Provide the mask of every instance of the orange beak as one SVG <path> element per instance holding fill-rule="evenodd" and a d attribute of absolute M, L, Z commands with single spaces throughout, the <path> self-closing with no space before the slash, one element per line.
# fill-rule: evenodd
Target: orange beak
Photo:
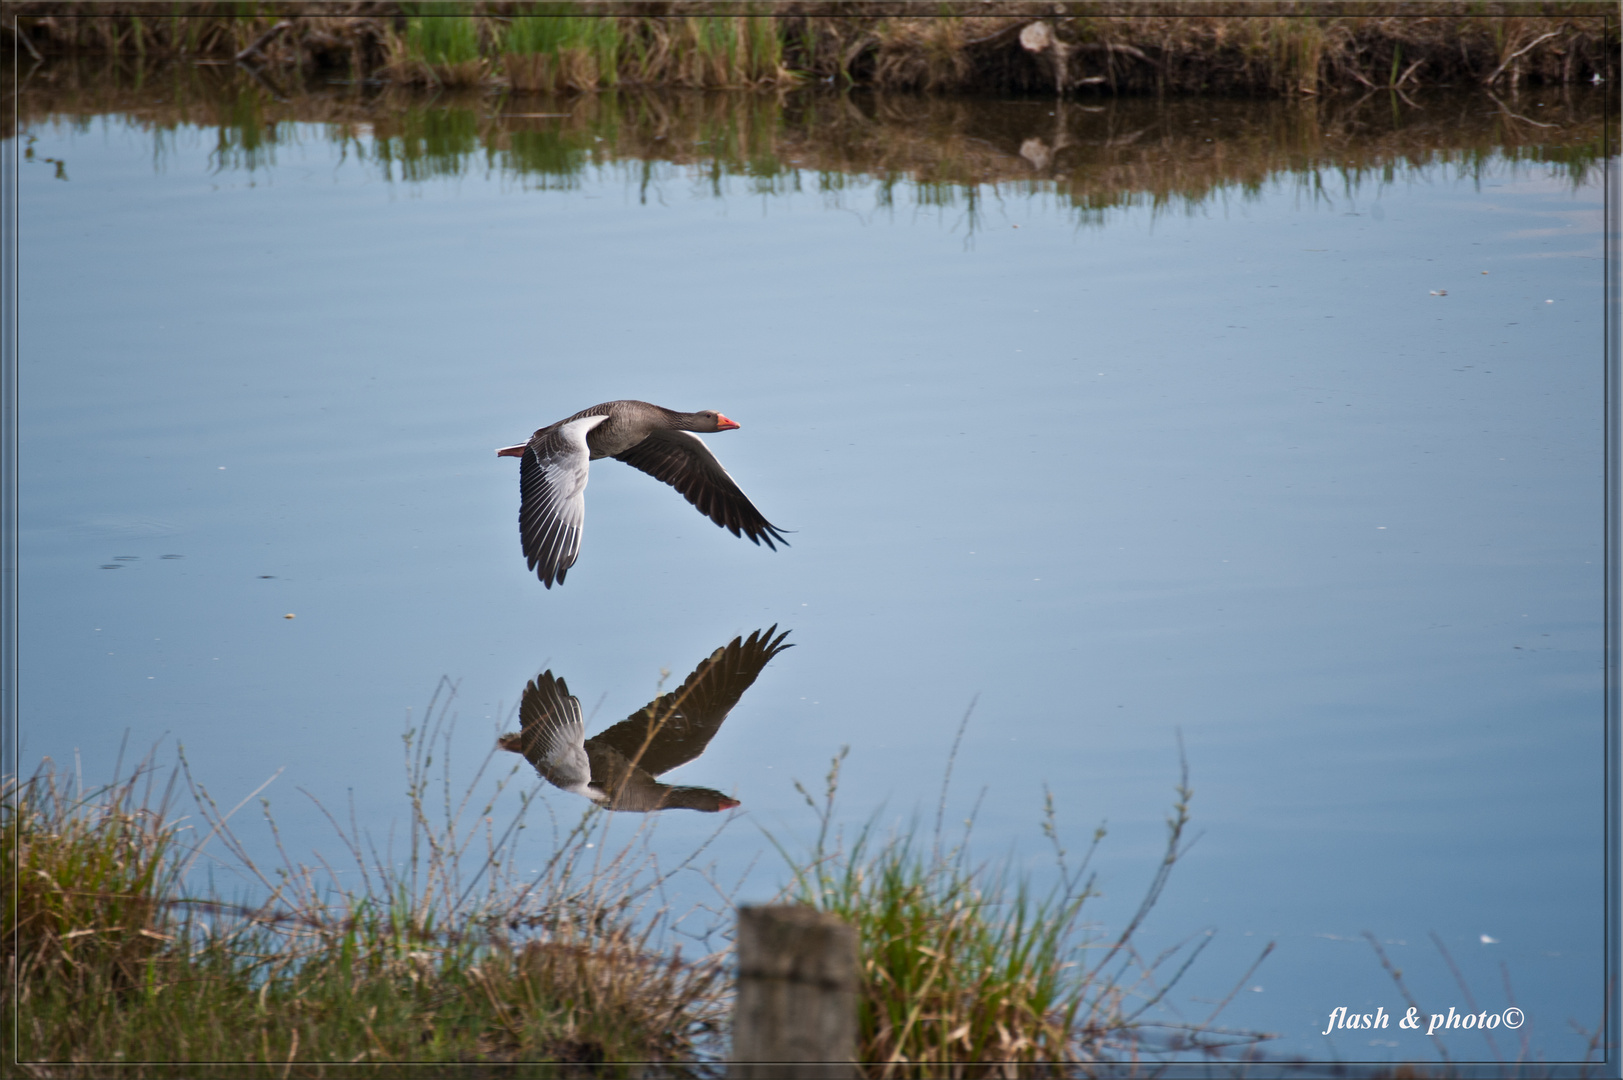
<path fill-rule="evenodd" d="M 738 801 L 724 796 L 719 802 L 719 810 L 726 810 L 734 808 L 742 804 Z"/>
<path fill-rule="evenodd" d="M 718 431 L 736 429 L 740 427 L 738 423 L 718 413 Z"/>

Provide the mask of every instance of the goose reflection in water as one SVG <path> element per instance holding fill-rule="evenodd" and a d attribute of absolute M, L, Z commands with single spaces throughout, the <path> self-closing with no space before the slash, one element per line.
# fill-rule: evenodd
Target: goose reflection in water
<path fill-rule="evenodd" d="M 559 788 L 584 796 L 608 810 L 643 812 L 680 808 L 714 812 L 739 806 L 739 801 L 710 788 L 662 784 L 654 778 L 701 755 L 743 693 L 776 654 L 790 647 L 774 626 L 736 639 L 701 661 L 678 689 L 661 696 L 598 735 L 586 740 L 579 699 L 569 693 L 566 682 L 547 671 L 528 683 L 520 703 L 521 732 L 500 736 L 499 748 L 522 754 L 545 780 Z"/>

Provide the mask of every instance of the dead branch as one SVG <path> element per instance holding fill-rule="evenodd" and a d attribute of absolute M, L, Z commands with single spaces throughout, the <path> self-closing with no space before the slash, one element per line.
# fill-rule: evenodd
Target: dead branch
<path fill-rule="evenodd" d="M 1525 46 L 1510 54 L 1493 73 L 1483 80 L 1484 85 L 1491 85 L 1504 71 L 1512 61 L 1524 54 L 1542 42 L 1557 35 L 1557 31 L 1550 31 L 1534 39 Z"/>
<path fill-rule="evenodd" d="M 293 22 L 286 20 L 278 22 L 235 56 L 236 63 L 244 63 L 252 56 L 257 53 L 274 38 L 283 31 L 292 28 Z"/>

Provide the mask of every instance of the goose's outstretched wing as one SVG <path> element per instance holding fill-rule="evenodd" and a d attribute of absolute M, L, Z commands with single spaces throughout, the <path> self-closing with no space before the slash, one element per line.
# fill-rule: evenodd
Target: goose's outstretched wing
<path fill-rule="evenodd" d="M 774 655 L 793 645 L 783 643 L 788 631 L 775 635 L 776 623 L 769 629 L 752 633 L 747 640 L 740 637 L 718 649 L 696 667 L 679 688 L 660 697 L 588 741 L 588 748 L 609 747 L 654 777 L 698 757 L 718 731 L 724 719 Z"/>
<path fill-rule="evenodd" d="M 544 779 L 565 790 L 585 795 L 592 775 L 584 740 L 584 727 L 578 699 L 569 694 L 566 683 L 548 670 L 528 683 L 522 695 L 519 712 L 521 728 L 519 735 L 504 735 L 498 740 L 501 748 L 521 753 Z"/>
<path fill-rule="evenodd" d="M 737 536 L 743 535 L 774 550 L 774 541 L 788 545 L 781 531 L 770 523 L 751 502 L 703 441 L 688 431 L 659 429 L 615 457 L 673 487 L 702 513 Z"/>
<path fill-rule="evenodd" d="M 587 433 L 608 418 L 600 415 L 580 418 L 537 432 L 523 452 L 520 471 L 521 499 L 519 519 L 522 547 L 530 569 L 536 571 L 543 584 L 550 589 L 555 580 L 562 584 L 566 572 L 578 557 L 584 522 L 584 491 L 588 478 L 589 452 L 586 441 Z"/>

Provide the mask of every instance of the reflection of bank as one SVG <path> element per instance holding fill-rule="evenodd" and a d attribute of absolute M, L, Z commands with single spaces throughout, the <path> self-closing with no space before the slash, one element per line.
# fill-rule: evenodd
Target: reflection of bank
<path fill-rule="evenodd" d="M 586 797 L 609 810 L 645 812 L 679 807 L 712 812 L 739 806 L 739 801 L 711 788 L 665 785 L 654 778 L 701 755 L 743 693 L 775 655 L 789 647 L 774 626 L 736 639 L 701 661 L 678 689 L 660 697 L 591 739 L 586 739 L 579 700 L 570 694 L 564 680 L 547 671 L 527 684 L 520 703 L 521 732 L 499 737 L 499 748 L 522 754 L 543 778 L 557 787 Z"/>
<path fill-rule="evenodd" d="M 1103 210 L 1143 205 L 1191 211 L 1275 181 L 1298 185 L 1306 192 L 1362 192 L 1372 199 L 1384 187 L 1425 181 L 1422 170 L 1447 162 L 1476 171 L 1495 158 L 1552 164 L 1577 186 L 1610 154 L 1612 76 L 1600 86 L 1571 86 L 1536 103 L 1536 116 L 1488 94 L 1437 89 L 1406 99 L 1393 93 L 1294 95 L 1273 99 L 1163 93 L 1004 99 L 923 94 L 721 93 L 696 96 L 623 89 L 542 99 L 532 108 L 491 113 L 485 94 L 442 90 L 418 93 L 397 86 L 377 95 L 315 81 L 272 94 L 241 69 L 178 64 L 136 72 L 97 56 L 51 56 L 45 69 L 16 88 L 17 120 L 21 128 L 114 115 L 151 142 L 155 161 L 175 156 L 177 130 L 211 128 L 211 169 L 272 172 L 279 147 L 327 138 L 338 145 L 347 165 L 387 183 L 418 184 L 493 172 L 535 190 L 574 190 L 589 178 L 623 175 L 646 199 L 683 175 L 698 182 L 685 190 L 724 200 L 743 188 L 755 197 L 797 195 L 811 183 L 829 205 L 864 213 L 872 189 L 886 208 L 906 196 L 925 206 L 966 208 L 972 230 L 981 199 L 1049 192 L 1081 222 L 1094 223 Z M 1070 52 L 1080 66 L 1067 83 L 1097 75 L 1095 43 L 1076 42 Z"/>

